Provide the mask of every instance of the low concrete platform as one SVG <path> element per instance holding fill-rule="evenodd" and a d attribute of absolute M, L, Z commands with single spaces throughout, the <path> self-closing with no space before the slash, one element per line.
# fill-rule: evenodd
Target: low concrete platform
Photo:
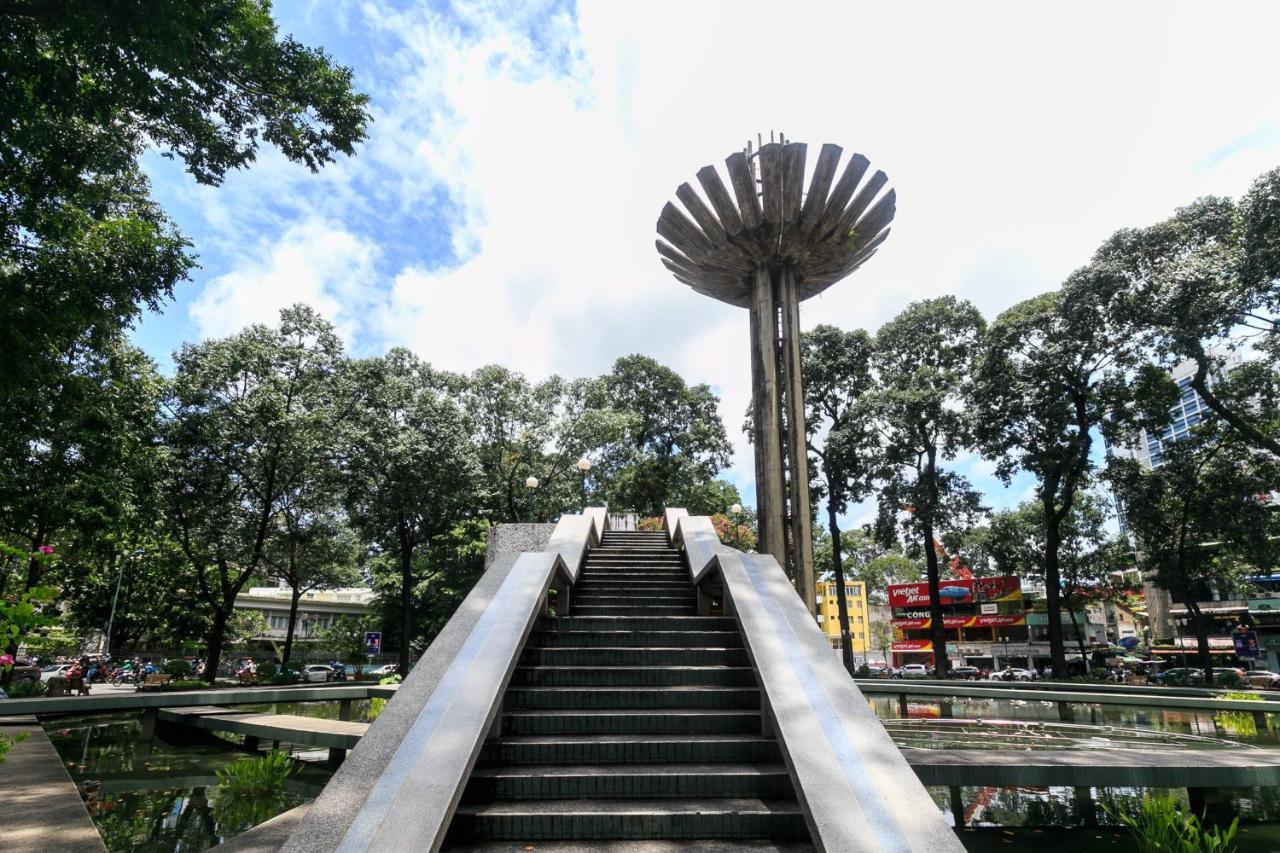
<path fill-rule="evenodd" d="M 191 707 L 166 708 L 159 710 L 159 720 L 207 730 L 241 734 L 248 738 L 279 740 L 297 744 L 343 750 L 352 749 L 368 729 L 369 724 L 365 723 L 289 715 L 245 712 L 214 706 L 195 706 Z"/>
<path fill-rule="evenodd" d="M 1170 750 L 1117 749 L 1082 750 L 918 750 L 903 750 L 903 754 L 923 784 L 938 786 L 1040 787 L 1045 786 L 1104 787 L 1211 788 L 1280 785 L 1280 749 L 1192 749 Z"/>
<path fill-rule="evenodd" d="M 211 849 L 208 853 L 277 853 L 291 833 L 295 831 L 310 809 L 311 803 L 304 803 L 269 820 Z"/>
<path fill-rule="evenodd" d="M 23 741 L 13 746 L 0 765 L 0 800 L 5 815 L 0 823 L 0 847 L 7 853 L 105 853 L 106 848 L 75 785 L 52 744 L 34 717 L 0 717 L 0 731 L 6 735 L 27 735 Z"/>

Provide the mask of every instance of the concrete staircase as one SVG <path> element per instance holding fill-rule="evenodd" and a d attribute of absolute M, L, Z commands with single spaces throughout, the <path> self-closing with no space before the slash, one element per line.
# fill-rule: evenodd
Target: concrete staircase
<path fill-rule="evenodd" d="M 601 842 L 627 842 L 625 848 L 697 849 L 810 850 L 809 833 L 776 740 L 761 734 L 760 692 L 734 619 L 696 616 L 696 594 L 679 551 L 669 547 L 662 532 L 606 532 L 599 547 L 590 551 L 574 590 L 571 618 L 542 617 L 531 634 L 504 698 L 501 737 L 486 741 L 449 829 L 446 849 L 513 849 L 513 843 L 538 843 L 538 850 L 601 849 Z"/>

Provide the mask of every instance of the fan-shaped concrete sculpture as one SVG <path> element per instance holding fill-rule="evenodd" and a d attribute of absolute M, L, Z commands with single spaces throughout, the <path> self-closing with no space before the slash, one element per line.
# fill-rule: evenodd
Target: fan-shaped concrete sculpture
<path fill-rule="evenodd" d="M 870 162 L 861 153 L 850 156 L 833 187 L 843 151 L 839 145 L 823 144 L 807 192 L 804 188 L 807 145 L 783 139 L 730 155 L 725 161 L 732 195 L 716 169 L 708 165 L 696 173 L 706 200 L 686 182 L 675 190 L 681 207 L 668 201 L 657 222 L 657 251 L 675 278 L 698 292 L 751 311 L 753 422 L 760 546 L 792 571 L 800 594 L 813 611 L 814 591 L 798 308 L 799 302 L 821 292 L 865 263 L 885 240 L 896 209 L 896 194 L 881 170 L 867 177 Z"/>

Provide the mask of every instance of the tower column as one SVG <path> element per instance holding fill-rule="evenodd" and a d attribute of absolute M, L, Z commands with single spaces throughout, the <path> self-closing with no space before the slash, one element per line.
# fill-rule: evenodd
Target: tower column
<path fill-rule="evenodd" d="M 777 369 L 777 311 L 771 274 L 767 266 L 756 267 L 753 274 L 750 308 L 752 343 L 751 347 L 753 424 L 756 464 L 756 497 L 759 532 L 759 552 L 773 555 L 780 565 L 786 566 L 784 475 L 781 435 L 779 379 Z"/>
<path fill-rule="evenodd" d="M 786 443 L 788 459 L 788 488 L 790 503 L 790 526 L 796 586 L 809 611 L 816 612 L 808 463 L 806 439 L 807 435 L 802 373 L 800 327 L 798 312 L 799 298 L 795 272 L 790 264 L 784 264 L 780 269 L 781 325 L 781 349 L 784 377 L 784 393 L 786 424 Z"/>

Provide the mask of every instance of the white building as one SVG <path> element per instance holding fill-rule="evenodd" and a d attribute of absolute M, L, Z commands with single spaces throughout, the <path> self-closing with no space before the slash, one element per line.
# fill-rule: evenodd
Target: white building
<path fill-rule="evenodd" d="M 366 587 L 352 587 L 303 593 L 299 601 L 297 622 L 295 628 L 295 641 L 304 640 L 330 627 L 336 619 L 345 616 L 363 618 L 370 613 L 373 591 Z M 258 640 L 284 640 L 287 635 L 291 597 L 291 590 L 286 586 L 271 587 L 252 587 L 236 597 L 236 609 L 261 613 L 267 625 L 267 633 Z"/>

